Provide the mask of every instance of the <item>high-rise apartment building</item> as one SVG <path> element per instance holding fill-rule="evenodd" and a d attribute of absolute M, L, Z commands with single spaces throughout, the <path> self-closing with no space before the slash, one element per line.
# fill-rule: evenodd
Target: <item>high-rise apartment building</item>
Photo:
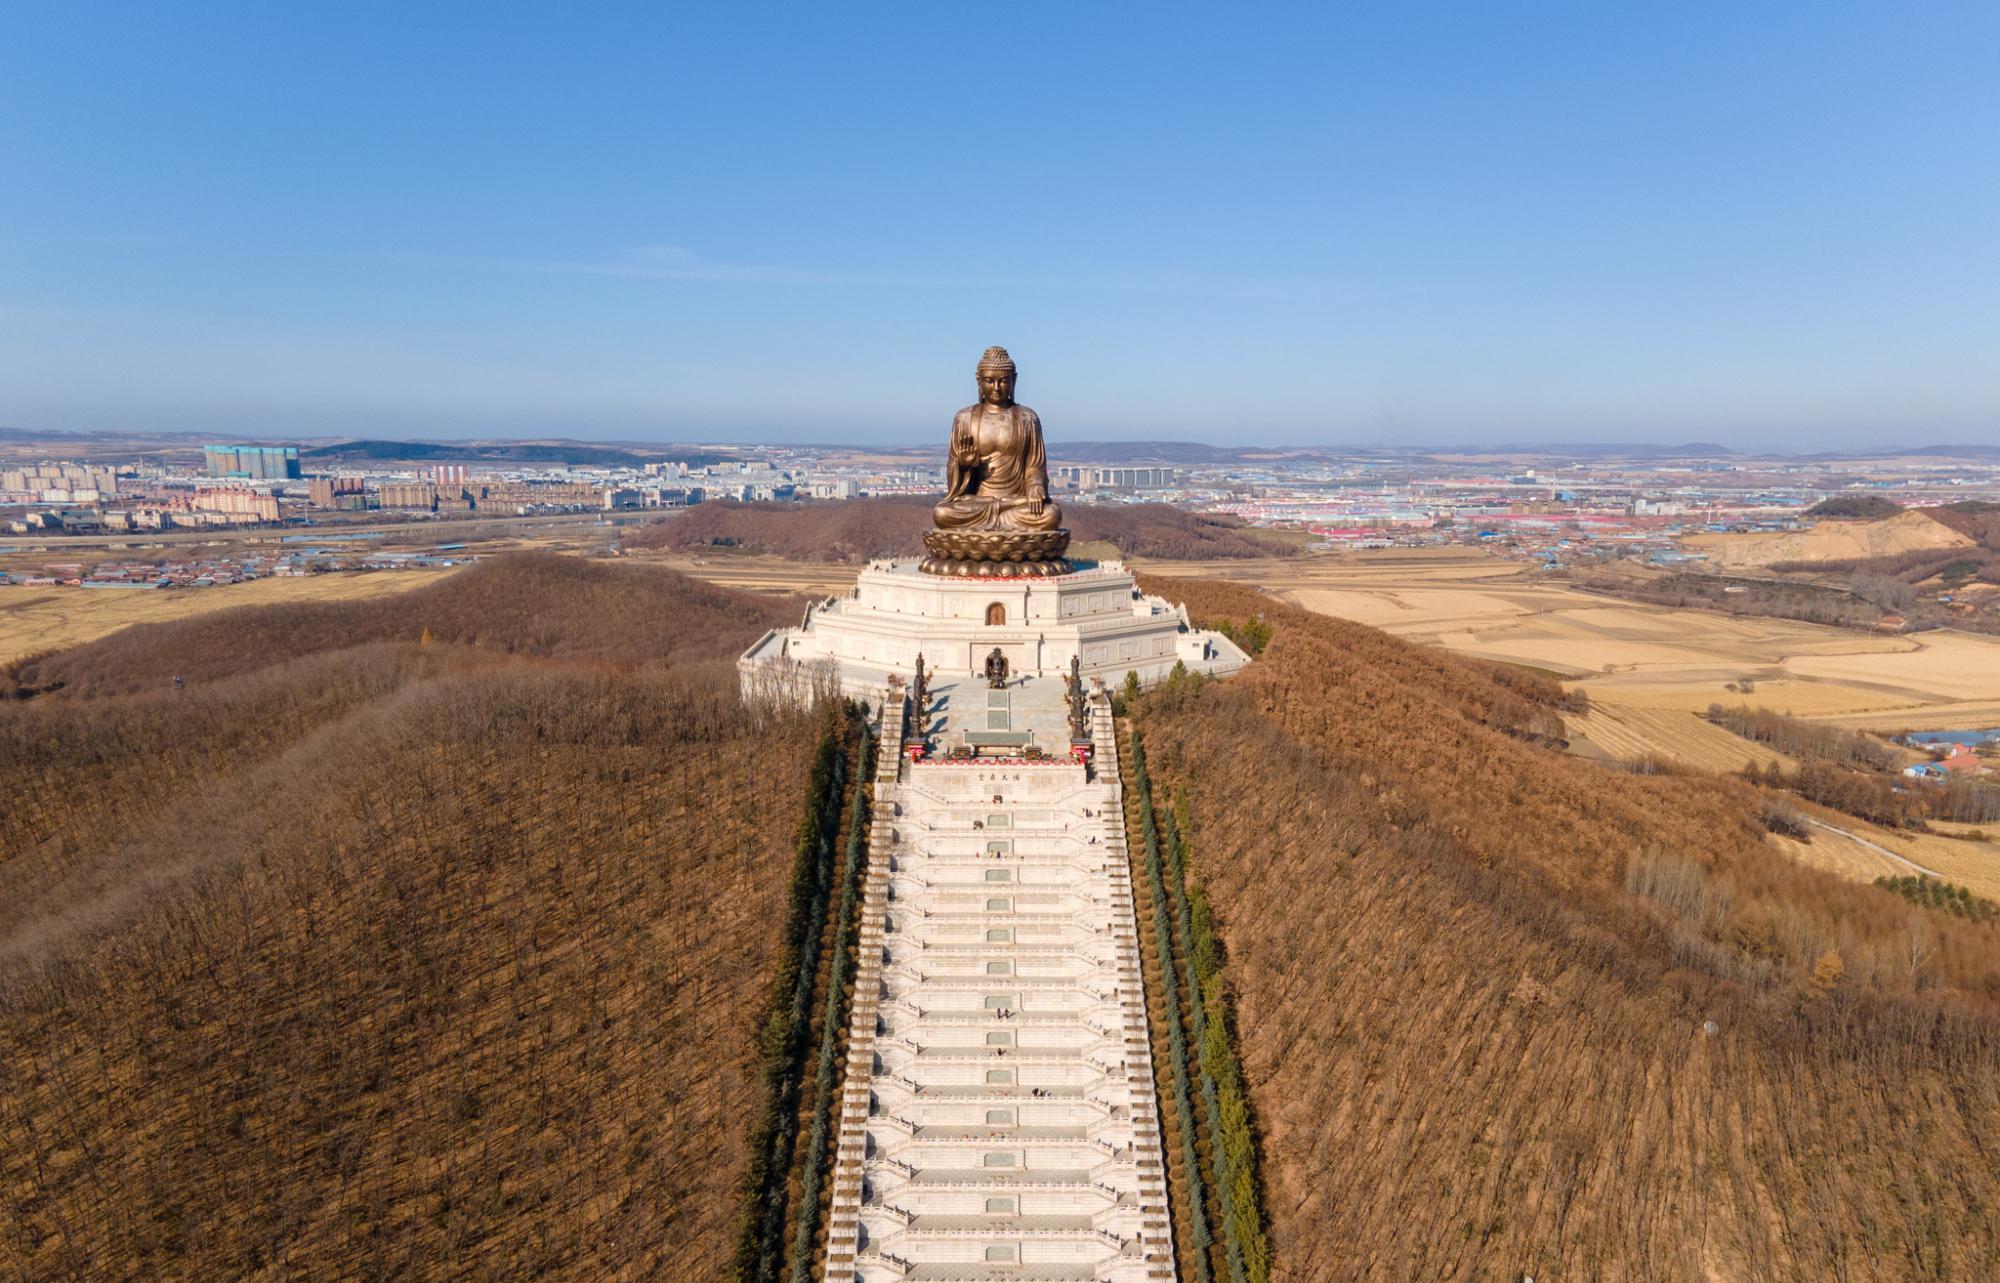
<path fill-rule="evenodd" d="M 243 487 L 204 488 L 197 490 L 191 506 L 196 511 L 221 513 L 257 521 L 274 522 L 279 520 L 279 504 L 274 495 Z"/>
<path fill-rule="evenodd" d="M 342 499 L 357 499 L 365 494 L 363 478 L 356 476 L 342 477 L 316 477 L 311 480 L 308 487 L 310 500 L 313 506 L 321 508 L 332 508 L 350 506 L 342 503 Z"/>
<path fill-rule="evenodd" d="M 302 476 L 297 446 L 266 446 L 208 445 L 203 448 L 208 475 L 215 477 L 237 477 L 258 480 L 296 479 Z"/>
<path fill-rule="evenodd" d="M 1081 490 L 1104 489 L 1170 489 L 1178 483 L 1177 471 L 1173 467 L 1154 465 L 1132 466 L 1058 465 L 1049 469 L 1056 481 L 1070 484 Z"/>

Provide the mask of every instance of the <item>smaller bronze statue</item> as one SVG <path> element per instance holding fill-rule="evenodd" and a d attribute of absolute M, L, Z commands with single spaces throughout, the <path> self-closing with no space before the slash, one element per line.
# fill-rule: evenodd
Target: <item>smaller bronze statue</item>
<path fill-rule="evenodd" d="M 1002 648 L 996 647 L 988 654 L 985 663 L 985 673 L 989 686 L 994 689 L 1003 689 L 1008 682 L 1009 664 L 1006 656 Z"/>
<path fill-rule="evenodd" d="M 1080 657 L 1073 657 L 1069 674 L 1066 680 L 1066 698 L 1072 742 L 1086 742 L 1090 740 L 1088 728 L 1088 707 L 1080 667 Z"/>

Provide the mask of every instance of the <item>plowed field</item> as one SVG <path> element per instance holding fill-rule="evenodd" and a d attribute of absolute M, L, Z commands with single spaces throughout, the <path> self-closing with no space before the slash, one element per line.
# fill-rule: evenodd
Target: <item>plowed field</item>
<path fill-rule="evenodd" d="M 1722 772 L 1739 770 L 1747 764 L 1762 768 L 1773 762 L 1791 770 L 1791 760 L 1763 745 L 1743 739 L 1693 713 L 1596 701 L 1588 715 L 1564 717 L 1573 748 L 1587 755 L 1592 747 L 1613 761 L 1632 761 L 1651 756 L 1685 766 Z"/>

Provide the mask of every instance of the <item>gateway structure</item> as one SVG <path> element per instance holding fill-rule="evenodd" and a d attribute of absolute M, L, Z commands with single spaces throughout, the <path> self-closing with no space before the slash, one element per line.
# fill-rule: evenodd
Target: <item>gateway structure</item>
<path fill-rule="evenodd" d="M 946 497 L 937 505 L 922 560 L 873 562 L 848 595 L 814 604 L 799 627 L 768 632 L 739 661 L 747 693 L 809 688 L 803 676 L 836 677 L 843 694 L 879 699 L 893 675 L 908 677 L 920 656 L 939 674 L 981 674 L 997 649 L 1012 673 L 1040 677 L 1063 674 L 1077 661 L 1083 674 L 1115 684 L 1131 672 L 1149 686 L 1180 665 L 1200 674 L 1224 675 L 1244 666 L 1248 657 L 1225 636 L 1192 628 L 1185 609 L 1139 591 L 1132 575 L 1119 562 L 1077 563 L 1066 558 L 1070 535 L 1060 527 L 1060 508 L 1049 499 L 1046 457 L 1039 417 L 1013 400 L 1015 367 L 1003 348 L 989 348 L 978 368 L 981 401 L 955 415 L 948 448 Z"/>

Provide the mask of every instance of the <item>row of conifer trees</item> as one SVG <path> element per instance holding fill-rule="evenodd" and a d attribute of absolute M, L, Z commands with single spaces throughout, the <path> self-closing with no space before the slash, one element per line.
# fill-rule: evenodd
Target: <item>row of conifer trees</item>
<path fill-rule="evenodd" d="M 743 1188 L 745 1209 L 733 1275 L 746 1283 L 779 1283 L 789 1256 L 793 1283 L 808 1280 L 830 1127 L 839 1029 L 845 1007 L 845 982 L 852 969 L 854 928 L 864 847 L 863 800 L 857 787 L 847 831 L 844 857 L 836 861 L 853 762 L 867 762 L 869 733 L 852 706 L 829 700 L 822 721 L 803 812 L 798 826 L 787 919 L 768 1010 L 758 1041 L 762 1084 L 761 1103 Z M 816 1057 L 812 1043 L 812 1002 L 830 910 L 836 918 Z M 802 1093 L 809 1082 L 812 1088 L 804 1169 L 796 1214 L 788 1216 Z M 794 1229 L 788 1254 L 785 1231 L 789 1221 Z"/>
<path fill-rule="evenodd" d="M 1141 737 L 1135 728 L 1130 740 L 1143 850 L 1167 1022 L 1169 1067 L 1187 1175 L 1188 1231 L 1195 1245 L 1196 1283 L 1213 1283 L 1217 1277 L 1216 1244 L 1220 1243 L 1222 1276 L 1230 1283 L 1268 1283 L 1270 1267 L 1257 1175 L 1254 1137 L 1222 972 L 1224 957 L 1206 898 L 1198 882 L 1189 882 L 1192 847 L 1186 795 L 1178 794 L 1169 813 L 1157 809 Z M 1208 1138 L 1205 1155 L 1198 1136 Z"/>
<path fill-rule="evenodd" d="M 856 959 L 857 928 L 866 852 L 867 804 L 864 778 L 857 786 L 848 821 L 838 884 L 839 890 L 812 1091 L 808 1139 L 792 1245 L 789 1283 L 811 1283 L 811 1269 L 821 1217 L 821 1195 L 828 1168 L 827 1153 L 832 1132 L 840 1032 L 846 1023 L 849 984 Z M 871 761 L 871 736 L 865 721 L 859 728 L 854 760 L 865 765 Z"/>

